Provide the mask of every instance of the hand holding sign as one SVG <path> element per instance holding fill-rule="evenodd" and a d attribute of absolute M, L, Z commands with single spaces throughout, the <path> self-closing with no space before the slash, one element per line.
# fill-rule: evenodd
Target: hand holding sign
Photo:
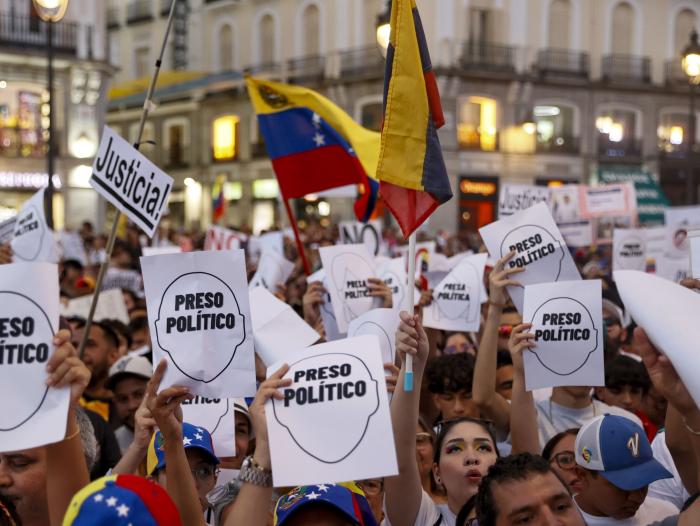
<path fill-rule="evenodd" d="M 53 231 L 49 229 L 44 213 L 44 193 L 45 189 L 41 189 L 23 204 L 18 214 L 11 243 L 13 253 L 16 261 L 33 262 L 55 262 L 57 257 L 55 241 Z"/>
<path fill-rule="evenodd" d="M 172 386 L 164 389 L 158 393 L 162 381 L 168 365 L 167 361 L 163 359 L 158 364 L 147 386 L 148 408 L 165 440 L 175 443 L 181 443 L 183 439 L 182 424 L 183 419 L 181 405 L 185 401 L 193 397 L 188 388 L 183 386 Z"/>
<path fill-rule="evenodd" d="M 70 331 L 65 329 L 59 331 L 53 339 L 53 343 L 56 349 L 47 363 L 46 370 L 49 375 L 46 381 L 46 385 L 57 389 L 70 387 L 70 401 L 73 408 L 77 407 L 85 389 L 89 383 L 91 375 L 90 371 L 83 362 L 78 358 L 77 351 L 71 342 L 71 335 Z"/>

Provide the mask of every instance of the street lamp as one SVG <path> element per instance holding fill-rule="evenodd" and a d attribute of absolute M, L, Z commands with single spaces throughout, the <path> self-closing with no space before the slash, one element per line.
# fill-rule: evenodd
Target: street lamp
<path fill-rule="evenodd" d="M 69 0 L 32 0 L 35 9 L 38 15 L 47 25 L 47 49 L 48 105 L 49 109 L 48 122 L 48 140 L 47 163 L 48 185 L 45 200 L 46 198 L 47 222 L 49 227 L 53 229 L 53 200 L 54 188 L 53 179 L 55 150 L 54 146 L 53 127 L 54 110 L 53 107 L 53 35 L 53 24 L 58 22 L 64 17 L 68 4 Z"/>
<path fill-rule="evenodd" d="M 690 35 L 690 41 L 682 51 L 682 66 L 684 73 L 688 76 L 689 80 L 690 91 L 688 137 L 686 146 L 688 171 L 688 198 L 692 204 L 697 200 L 697 192 L 695 186 L 692 154 L 696 138 L 695 90 L 695 86 L 700 82 L 700 45 L 697 32 L 694 28 Z"/>
<path fill-rule="evenodd" d="M 383 56 L 386 57 L 387 50 L 389 45 L 391 28 L 390 27 L 391 0 L 387 0 L 385 10 L 377 16 L 376 25 L 376 35 L 377 43 Z"/>

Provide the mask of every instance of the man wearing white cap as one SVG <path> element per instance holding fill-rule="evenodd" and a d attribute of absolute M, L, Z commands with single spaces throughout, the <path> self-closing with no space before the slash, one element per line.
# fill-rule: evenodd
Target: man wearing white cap
<path fill-rule="evenodd" d="M 152 374 L 152 365 L 147 359 L 141 356 L 125 356 L 113 364 L 109 371 L 109 375 L 106 387 L 114 392 L 113 404 L 122 425 L 114 431 L 122 454 L 124 454 L 134 439 L 135 415 L 145 394 L 148 381 Z"/>

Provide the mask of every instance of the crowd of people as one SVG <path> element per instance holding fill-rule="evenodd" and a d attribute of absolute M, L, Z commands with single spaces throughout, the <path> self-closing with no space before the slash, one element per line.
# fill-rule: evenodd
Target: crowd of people
<path fill-rule="evenodd" d="M 664 353 L 664 341 L 655 346 L 627 314 L 610 276 L 609 254 L 602 249 L 573 253 L 583 277 L 603 279 L 603 317 L 605 328 L 605 385 L 526 390 L 523 354 L 537 345 L 505 289 L 518 284 L 520 269 L 507 264 L 513 253 L 489 262 L 483 279 L 489 299 L 483 303 L 479 333 L 447 332 L 422 326 L 421 310 L 433 300 L 425 282 L 415 313 L 401 311 L 396 338 L 396 362 L 385 364 L 399 474 L 391 477 L 287 488 L 273 487 L 271 456 L 265 415 L 266 401 L 283 397 L 281 390 L 290 385 L 286 365 L 267 377 L 265 365 L 256 357 L 257 392 L 254 399 L 234 399 L 236 457 L 219 457 L 208 430 L 183 420 L 182 405 L 194 397 L 187 387 L 172 386 L 159 390 L 168 362 L 154 363 L 139 262 L 143 246 L 152 243 L 131 225 L 115 244 L 102 288 L 121 288 L 130 323 L 107 317 L 94 320 L 86 337 L 86 319 L 62 316 L 47 369 L 49 388 L 70 387 L 70 407 L 64 440 L 29 450 L 0 451 L 0 526 L 115 525 L 330 526 L 511 526 L 520 525 L 599 526 L 700 526 L 700 410 Z M 285 256 L 296 265 L 291 277 L 272 291 L 318 332 L 321 343 L 326 337 L 320 309 L 326 297 L 322 282 L 307 282 L 300 255 L 292 239 L 285 239 Z M 105 238 L 86 223 L 79 231 L 85 248 L 85 260 L 63 259 L 59 265 L 61 302 L 93 293 L 99 265 L 105 260 Z M 317 248 L 339 242 L 333 227 L 310 223 L 302 231 L 305 253 L 314 271 L 321 266 Z M 468 250 L 485 251 L 476 234 L 462 239 L 439 232 L 434 238 L 437 250 L 449 256 Z M 188 251 L 203 249 L 204 235 L 161 231 L 156 241 L 160 246 L 177 245 Z M 370 281 L 370 292 L 383 307 L 392 307 L 391 290 L 381 279 Z M 384 231 L 382 248 L 391 254 L 400 243 L 394 230 Z M 404 389 L 407 355 L 413 359 L 413 390 Z M 11 249 L 1 245 L 0 264 L 12 263 Z M 678 285 L 700 290 L 700 280 L 687 279 Z M 249 252 L 247 271 L 252 278 L 257 263 Z M 81 360 L 76 349 L 85 336 L 85 352 Z"/>

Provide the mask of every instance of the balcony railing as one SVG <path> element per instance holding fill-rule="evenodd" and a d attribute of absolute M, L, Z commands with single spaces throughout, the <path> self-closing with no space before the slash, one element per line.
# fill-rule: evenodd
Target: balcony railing
<path fill-rule="evenodd" d="M 111 29 L 119 27 L 121 23 L 120 16 L 120 11 L 118 7 L 111 6 L 107 10 L 107 29 Z"/>
<path fill-rule="evenodd" d="M 579 138 L 577 137 L 565 135 L 558 135 L 545 140 L 538 138 L 536 144 L 536 153 L 561 153 L 566 154 L 568 153 L 575 154 L 579 152 Z"/>
<path fill-rule="evenodd" d="M 597 140 L 598 146 L 598 155 L 602 157 L 613 158 L 621 158 L 642 157 L 642 140 L 634 137 L 626 138 L 620 141 L 611 141 L 607 135 L 600 133 Z"/>
<path fill-rule="evenodd" d="M 545 49 L 538 52 L 536 68 L 541 75 L 547 75 L 551 74 L 571 77 L 588 78 L 589 74 L 589 57 L 587 53 L 567 50 L 555 49 Z"/>
<path fill-rule="evenodd" d="M 36 18 L 14 16 L 7 14 L 0 14 L 0 47 L 41 48 L 45 48 L 47 40 L 46 25 Z M 78 24 L 62 21 L 52 27 L 53 48 L 58 52 L 75 54 L 77 49 L 78 31 Z"/>
<path fill-rule="evenodd" d="M 189 167 L 190 163 L 190 145 L 181 145 L 179 146 L 173 146 L 164 150 L 162 158 L 166 168 L 173 169 Z"/>
<path fill-rule="evenodd" d="M 466 42 L 463 46 L 462 53 L 460 59 L 460 67 L 465 70 L 475 70 L 505 72 L 515 72 L 515 47 L 496 44 L 476 42 Z"/>
<path fill-rule="evenodd" d="M 647 57 L 642 57 L 636 56 L 612 54 L 603 57 L 602 66 L 602 76 L 604 81 L 620 82 L 651 83 L 651 60 Z"/>
<path fill-rule="evenodd" d="M 341 77 L 380 77 L 384 74 L 385 62 L 377 46 L 368 46 L 370 47 L 361 48 L 340 53 L 340 73 Z"/>
<path fill-rule="evenodd" d="M 151 20 L 153 19 L 152 0 L 131 0 L 127 7 L 127 23 L 134 23 Z"/>
<path fill-rule="evenodd" d="M 281 64 L 276 62 L 264 62 L 253 65 L 248 66 L 245 70 L 246 73 L 253 75 L 266 76 L 266 77 L 279 78 L 281 75 Z"/>
<path fill-rule="evenodd" d="M 679 58 L 666 61 L 665 66 L 665 80 L 667 85 L 680 84 L 689 84 L 689 79 L 683 70 L 680 58 Z"/>
<path fill-rule="evenodd" d="M 287 64 L 288 74 L 289 79 L 293 82 L 316 81 L 322 80 L 324 76 L 325 64 L 325 58 L 322 56 L 310 56 L 301 58 L 289 60 Z"/>

